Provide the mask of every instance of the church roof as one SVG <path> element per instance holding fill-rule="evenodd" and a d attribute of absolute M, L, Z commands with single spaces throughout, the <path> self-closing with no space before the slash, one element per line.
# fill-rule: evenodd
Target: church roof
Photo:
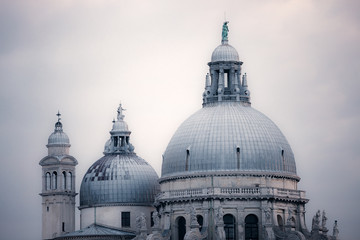
<path fill-rule="evenodd" d="M 81 238 L 92 239 L 91 237 L 116 237 L 118 236 L 123 237 L 127 236 L 128 237 L 135 237 L 135 233 L 126 231 L 110 227 L 97 224 L 93 224 L 85 228 L 74 232 L 68 233 L 60 237 L 54 239 L 58 240 L 73 239 Z M 118 238 L 121 239 L 123 238 Z"/>

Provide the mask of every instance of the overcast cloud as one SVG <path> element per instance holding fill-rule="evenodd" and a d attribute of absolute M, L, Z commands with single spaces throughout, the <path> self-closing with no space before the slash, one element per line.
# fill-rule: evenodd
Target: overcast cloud
<path fill-rule="evenodd" d="M 330 230 L 336 218 L 339 222 L 341 240 L 352 240 L 358 237 L 360 186 L 360 106 L 360 2 L 348 0 L 290 1 L 123 1 L 119 0 L 95 1 L 86 0 L 80 1 L 14 1 L 0 0 L 0 150 L 1 154 L 0 185 L 0 229 L 1 239 L 41 239 L 41 168 L 37 163 L 47 154 L 46 141 L 53 130 L 57 111 L 61 110 L 64 129 L 72 141 L 71 154 L 78 159 L 76 186 L 79 190 L 83 175 L 93 162 L 100 158 L 120 100 L 126 110 L 126 120 L 132 132 L 131 138 L 137 154 L 146 160 L 161 174 L 161 157 L 173 133 L 184 120 L 201 107 L 204 84 L 212 51 L 220 44 L 221 28 L 225 13 L 230 26 L 229 43 L 237 49 L 243 63 L 243 71 L 247 72 L 253 107 L 264 113 L 278 125 L 289 141 L 295 154 L 298 174 L 302 179 L 298 187 L 308 192 L 307 217 L 308 228 L 317 209 L 326 209 Z"/>

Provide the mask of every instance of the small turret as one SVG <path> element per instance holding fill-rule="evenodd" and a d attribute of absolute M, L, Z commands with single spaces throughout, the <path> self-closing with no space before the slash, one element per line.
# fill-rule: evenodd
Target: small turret
<path fill-rule="evenodd" d="M 117 111 L 117 120 L 113 120 L 113 126 L 111 131 L 110 132 L 111 136 L 110 138 L 106 143 L 104 149 L 104 154 L 124 153 L 123 154 L 129 153 L 133 153 L 134 149 L 133 145 L 129 142 L 131 131 L 129 131 L 127 123 L 124 120 L 125 115 L 122 112 L 126 110 L 124 109 L 123 109 L 121 104 L 120 104 Z"/>

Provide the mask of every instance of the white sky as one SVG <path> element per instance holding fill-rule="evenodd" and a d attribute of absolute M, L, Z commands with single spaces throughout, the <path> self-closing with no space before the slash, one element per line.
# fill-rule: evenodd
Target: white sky
<path fill-rule="evenodd" d="M 41 168 L 37 163 L 47 154 L 46 141 L 53 130 L 57 111 L 61 110 L 64 130 L 69 136 L 72 145 L 71 154 L 78 159 L 77 189 L 87 168 L 100 157 L 120 101 L 127 110 L 125 118 L 132 132 L 131 139 L 137 154 L 149 162 L 160 175 L 161 169 L 161 157 L 173 133 L 184 120 L 201 107 L 202 93 L 212 51 L 220 43 L 221 29 L 225 11 L 229 26 L 229 43 L 237 49 L 243 63 L 243 71 L 247 72 L 253 107 L 264 113 L 278 125 L 289 141 L 295 154 L 301 189 L 306 190 L 310 201 L 307 205 L 308 228 L 317 209 L 326 209 L 330 230 L 336 218 L 339 222 L 341 240 L 351 240 L 357 236 L 360 223 L 358 204 L 360 197 L 359 157 L 360 153 L 360 82 L 360 2 L 335 0 L 269 1 L 123 1 L 119 0 L 95 1 L 86 0 L 80 1 L 13 1 L 0 0 L 0 150 L 1 154 L 0 185 L 0 231 L 2 239 L 39 239 L 41 234 Z"/>

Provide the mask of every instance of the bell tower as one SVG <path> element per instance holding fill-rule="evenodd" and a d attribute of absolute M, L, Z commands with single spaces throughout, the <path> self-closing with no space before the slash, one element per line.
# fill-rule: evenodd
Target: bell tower
<path fill-rule="evenodd" d="M 60 236 L 68 232 L 73 232 L 75 229 L 75 197 L 77 194 L 75 191 L 75 167 L 78 163 L 76 159 L 73 156 L 69 155 L 70 142 L 67 134 L 63 132 L 61 120 L 60 118 L 61 114 L 57 113 L 58 120 L 55 124 L 55 131 L 49 136 L 47 145 L 48 151 L 48 155 L 42 159 L 39 163 L 42 168 L 42 191 L 40 195 L 42 198 L 42 239 L 52 239 Z"/>

